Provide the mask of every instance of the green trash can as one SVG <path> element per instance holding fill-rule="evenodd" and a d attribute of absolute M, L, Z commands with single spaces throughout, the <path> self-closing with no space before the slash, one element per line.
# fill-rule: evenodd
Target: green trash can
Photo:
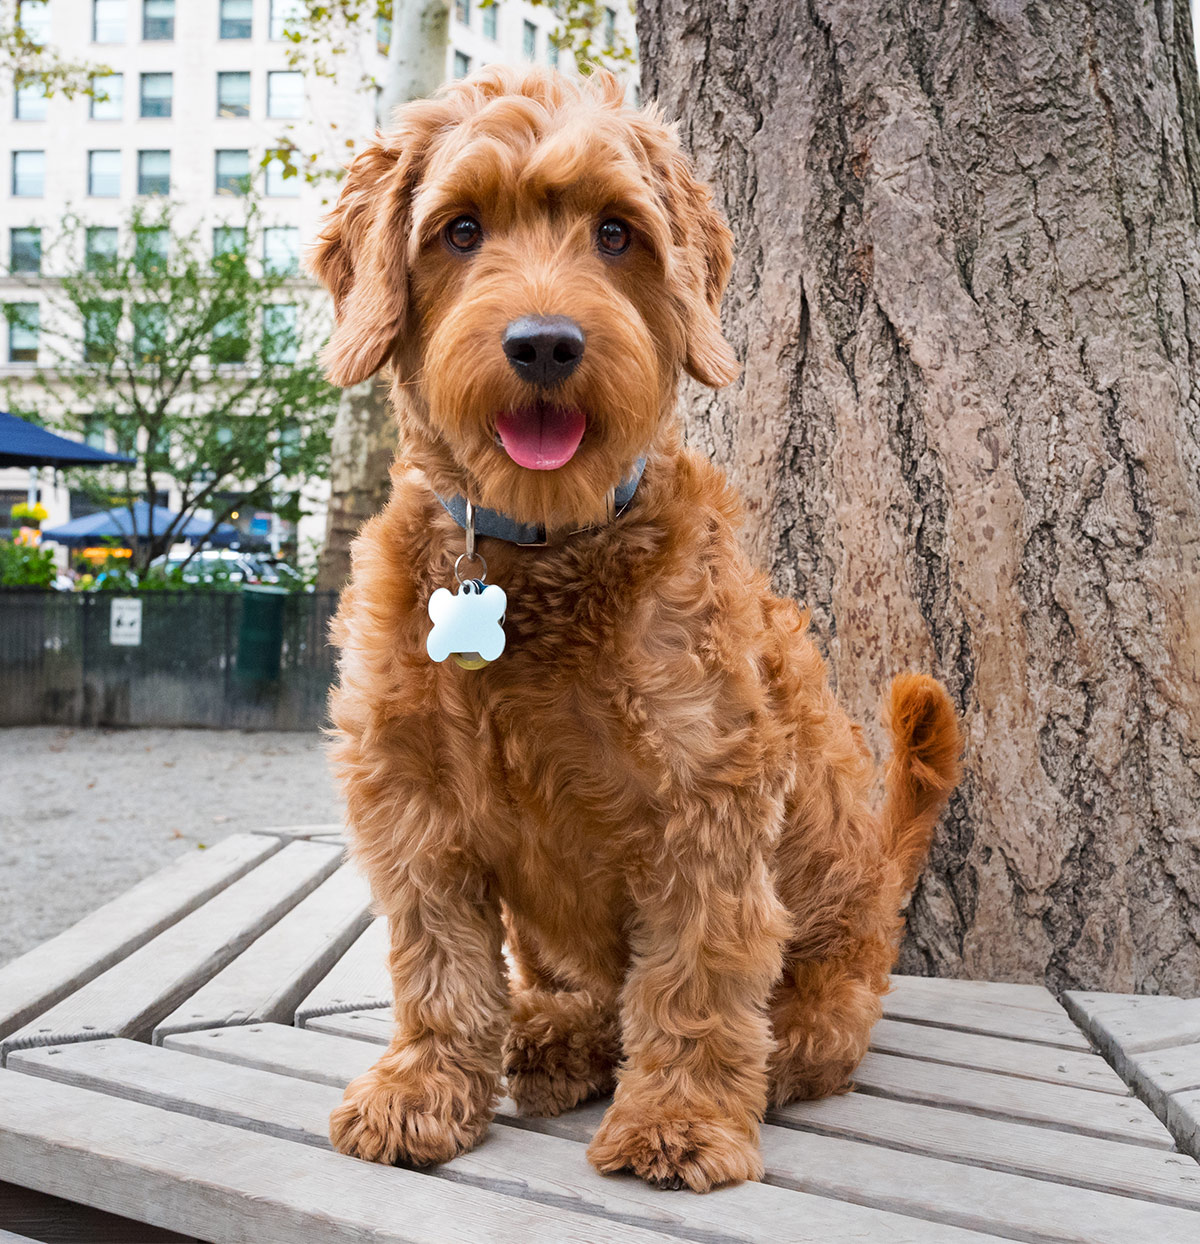
<path fill-rule="evenodd" d="M 242 611 L 238 637 L 237 672 L 241 679 L 262 683 L 278 681 L 280 674 L 285 600 L 289 593 L 285 588 L 263 585 L 245 585 L 242 590 Z"/>

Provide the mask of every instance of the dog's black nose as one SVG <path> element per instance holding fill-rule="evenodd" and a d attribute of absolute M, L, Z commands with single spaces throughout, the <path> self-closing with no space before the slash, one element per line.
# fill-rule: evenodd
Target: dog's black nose
<path fill-rule="evenodd" d="M 584 353 L 585 337 L 581 327 L 572 319 L 562 316 L 525 316 L 508 324 L 502 339 L 503 350 L 516 374 L 529 383 L 550 388 L 562 383 L 577 367 Z"/>

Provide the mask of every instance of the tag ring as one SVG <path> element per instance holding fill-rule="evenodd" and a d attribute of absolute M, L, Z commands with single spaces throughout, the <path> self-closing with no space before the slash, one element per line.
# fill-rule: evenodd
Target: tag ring
<path fill-rule="evenodd" d="M 487 571 L 487 561 L 481 553 L 464 552 L 457 557 L 454 567 L 454 573 L 458 582 L 461 586 L 465 581 L 460 571 L 460 565 L 465 561 L 479 563 L 482 567 L 482 573 L 471 577 L 486 581 Z"/>

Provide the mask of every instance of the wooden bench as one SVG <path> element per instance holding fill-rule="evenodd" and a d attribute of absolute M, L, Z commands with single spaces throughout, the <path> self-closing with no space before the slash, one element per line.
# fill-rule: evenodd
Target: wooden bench
<path fill-rule="evenodd" d="M 588 1166 L 583 1151 L 606 1106 L 595 1102 L 557 1119 L 518 1119 L 506 1101 L 480 1148 L 439 1169 L 421 1172 L 373 1166 L 331 1152 L 326 1121 L 346 1082 L 369 1066 L 389 1034 L 383 924 L 370 916 L 366 888 L 344 858 L 336 825 L 241 834 L 172 865 L 0 972 L 0 1180 L 209 1241 L 554 1241 L 869 1241 L 873 1244 L 978 1244 L 984 1238 L 1122 1244 L 1200 1240 L 1200 1000 L 1068 993 L 1065 1009 L 1041 986 L 897 977 L 852 1095 L 772 1111 L 762 1132 L 767 1181 L 701 1195 L 655 1190 L 630 1177 L 601 1177 Z"/>

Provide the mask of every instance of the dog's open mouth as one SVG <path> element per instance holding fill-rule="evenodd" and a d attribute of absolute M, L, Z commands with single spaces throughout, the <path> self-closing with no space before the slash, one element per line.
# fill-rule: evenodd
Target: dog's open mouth
<path fill-rule="evenodd" d="M 503 412 L 495 418 L 499 443 L 512 460 L 522 467 L 535 470 L 554 470 L 568 462 L 578 449 L 586 428 L 586 415 L 578 408 L 539 403 Z"/>

